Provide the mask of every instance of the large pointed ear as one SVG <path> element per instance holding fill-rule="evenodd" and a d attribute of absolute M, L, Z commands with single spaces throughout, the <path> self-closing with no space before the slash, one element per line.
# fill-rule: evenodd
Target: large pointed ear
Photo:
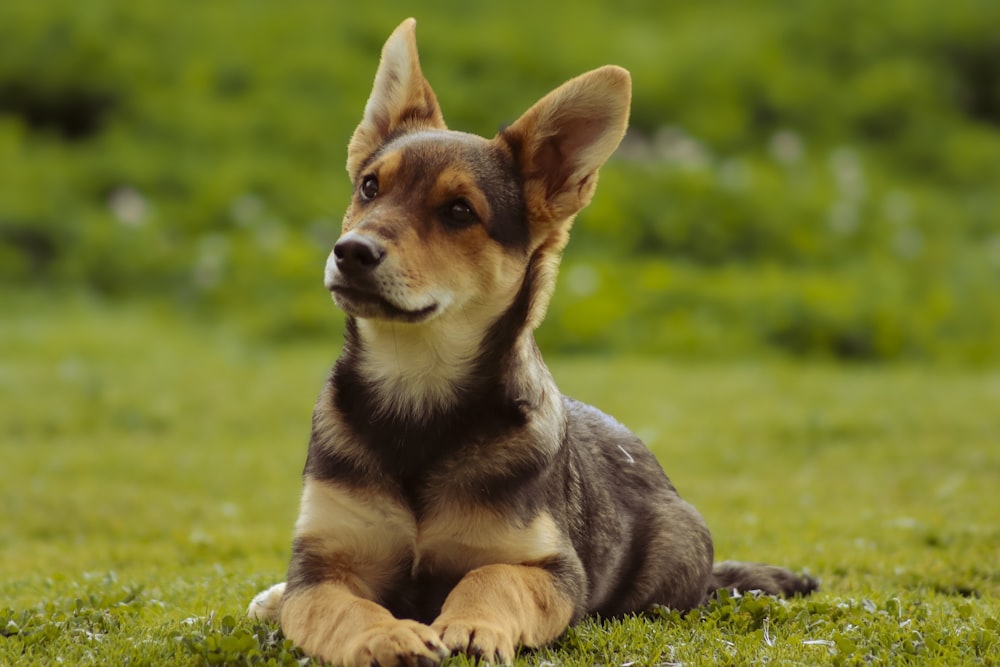
<path fill-rule="evenodd" d="M 347 169 L 353 180 L 361 165 L 389 135 L 405 127 L 445 128 L 445 124 L 434 93 L 421 72 L 415 36 L 416 21 L 411 17 L 398 26 L 385 43 L 369 100 L 366 104 L 362 120 L 352 136 L 348 149 Z"/>
<path fill-rule="evenodd" d="M 590 202 L 596 185 L 598 170 L 616 149 L 624 135 L 628 122 L 631 94 L 631 80 L 628 71 L 616 66 L 605 66 L 570 80 L 544 97 L 499 135 L 512 149 L 525 180 L 525 194 L 533 224 L 557 223 L 569 220 Z"/>

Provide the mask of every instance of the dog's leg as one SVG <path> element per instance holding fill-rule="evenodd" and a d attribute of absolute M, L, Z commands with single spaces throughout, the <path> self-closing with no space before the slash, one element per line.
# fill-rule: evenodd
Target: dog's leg
<path fill-rule="evenodd" d="M 513 660 L 518 646 L 536 647 L 552 641 L 566 629 L 574 615 L 574 602 L 557 587 L 554 575 L 541 567 L 517 565 L 495 564 L 481 567 L 468 573 L 448 595 L 440 615 L 431 627 L 440 634 L 445 645 L 455 654 L 465 654 L 493 662 L 505 664 Z"/>
<path fill-rule="evenodd" d="M 437 633 L 428 626 L 413 621 L 396 619 L 387 609 L 353 591 L 347 583 L 325 582 L 290 592 L 284 597 L 281 609 L 281 624 L 284 634 L 304 650 L 310 656 L 338 665 L 366 667 L 377 664 L 381 667 L 437 665 L 450 653 L 441 642 Z"/>

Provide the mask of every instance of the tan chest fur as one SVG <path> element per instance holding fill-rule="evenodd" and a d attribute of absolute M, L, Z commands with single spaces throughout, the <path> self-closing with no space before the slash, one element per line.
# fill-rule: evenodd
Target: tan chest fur
<path fill-rule="evenodd" d="M 550 514 L 542 513 L 523 523 L 484 507 L 447 505 L 431 509 L 418 520 L 404 504 L 386 495 L 346 489 L 331 482 L 306 479 L 294 537 L 320 542 L 331 563 L 339 563 L 360 577 L 374 593 L 385 591 L 404 568 L 426 572 L 463 573 L 489 563 L 538 563 L 559 554 L 562 537 Z"/>

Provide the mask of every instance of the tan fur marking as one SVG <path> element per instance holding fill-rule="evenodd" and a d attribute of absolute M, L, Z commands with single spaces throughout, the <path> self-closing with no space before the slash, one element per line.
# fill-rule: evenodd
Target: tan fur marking
<path fill-rule="evenodd" d="M 417 541 L 417 565 L 457 572 L 467 571 L 489 563 L 526 563 L 543 561 L 558 555 L 563 541 L 562 533 L 548 513 L 538 516 L 527 525 L 516 525 L 507 517 L 483 508 L 449 507 L 447 511 L 436 514 L 421 523 Z"/>
<path fill-rule="evenodd" d="M 377 175 L 379 182 L 379 197 L 384 197 L 387 193 L 391 191 L 394 180 L 401 169 L 403 158 L 402 151 L 396 150 L 383 154 L 365 169 L 365 174 L 372 174 Z"/>
<path fill-rule="evenodd" d="M 487 198 L 477 185 L 465 167 L 452 166 L 443 170 L 438 176 L 430 197 L 442 206 L 452 200 L 462 197 L 468 200 L 477 216 L 483 220 L 489 220 L 492 214 Z"/>
<path fill-rule="evenodd" d="M 445 645 L 453 651 L 481 656 L 489 661 L 510 662 L 518 646 L 537 647 L 552 641 L 565 630 L 573 614 L 573 603 L 556 588 L 552 575 L 542 568 L 522 565 L 491 564 L 469 572 L 450 593 L 443 606 L 441 614 L 431 627 L 440 634 Z"/>
<path fill-rule="evenodd" d="M 436 632 L 418 622 L 397 620 L 383 607 L 359 595 L 359 588 L 346 580 L 342 582 L 324 583 L 285 597 L 281 611 L 281 626 L 285 635 L 299 646 L 311 657 L 341 665 L 368 667 L 373 664 L 393 665 L 398 664 L 416 664 L 421 658 L 437 665 L 447 653 Z"/>
<path fill-rule="evenodd" d="M 412 515 L 400 505 L 387 497 L 343 489 L 330 482 L 305 478 L 299 515 L 295 528 L 295 537 L 317 540 L 322 546 L 322 550 L 328 557 L 332 577 L 339 568 L 356 576 L 358 590 L 368 597 L 379 597 L 411 552 L 417 530 Z"/>

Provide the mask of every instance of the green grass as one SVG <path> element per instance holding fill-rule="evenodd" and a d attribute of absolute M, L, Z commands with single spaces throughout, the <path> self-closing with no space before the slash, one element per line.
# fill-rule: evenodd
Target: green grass
<path fill-rule="evenodd" d="M 312 402 L 339 347 L 339 339 L 277 347 L 246 336 L 238 328 L 195 323 L 164 310 L 109 307 L 83 300 L 6 296 L 0 338 L 0 664 L 293 664 L 302 657 L 271 626 L 250 624 L 242 614 L 252 594 L 284 576 Z M 822 579 L 823 591 L 809 600 L 724 599 L 684 618 L 665 610 L 612 623 L 588 621 L 567 633 L 552 649 L 524 657 L 524 664 L 613 665 L 780 663 L 851 664 L 895 662 L 1000 664 L 1000 418 L 1000 371 L 908 366 L 850 367 L 769 363 L 685 364 L 660 360 L 550 359 L 562 389 L 617 416 L 651 444 L 683 495 L 701 509 L 713 530 L 719 558 L 755 559 L 806 569 Z"/>

